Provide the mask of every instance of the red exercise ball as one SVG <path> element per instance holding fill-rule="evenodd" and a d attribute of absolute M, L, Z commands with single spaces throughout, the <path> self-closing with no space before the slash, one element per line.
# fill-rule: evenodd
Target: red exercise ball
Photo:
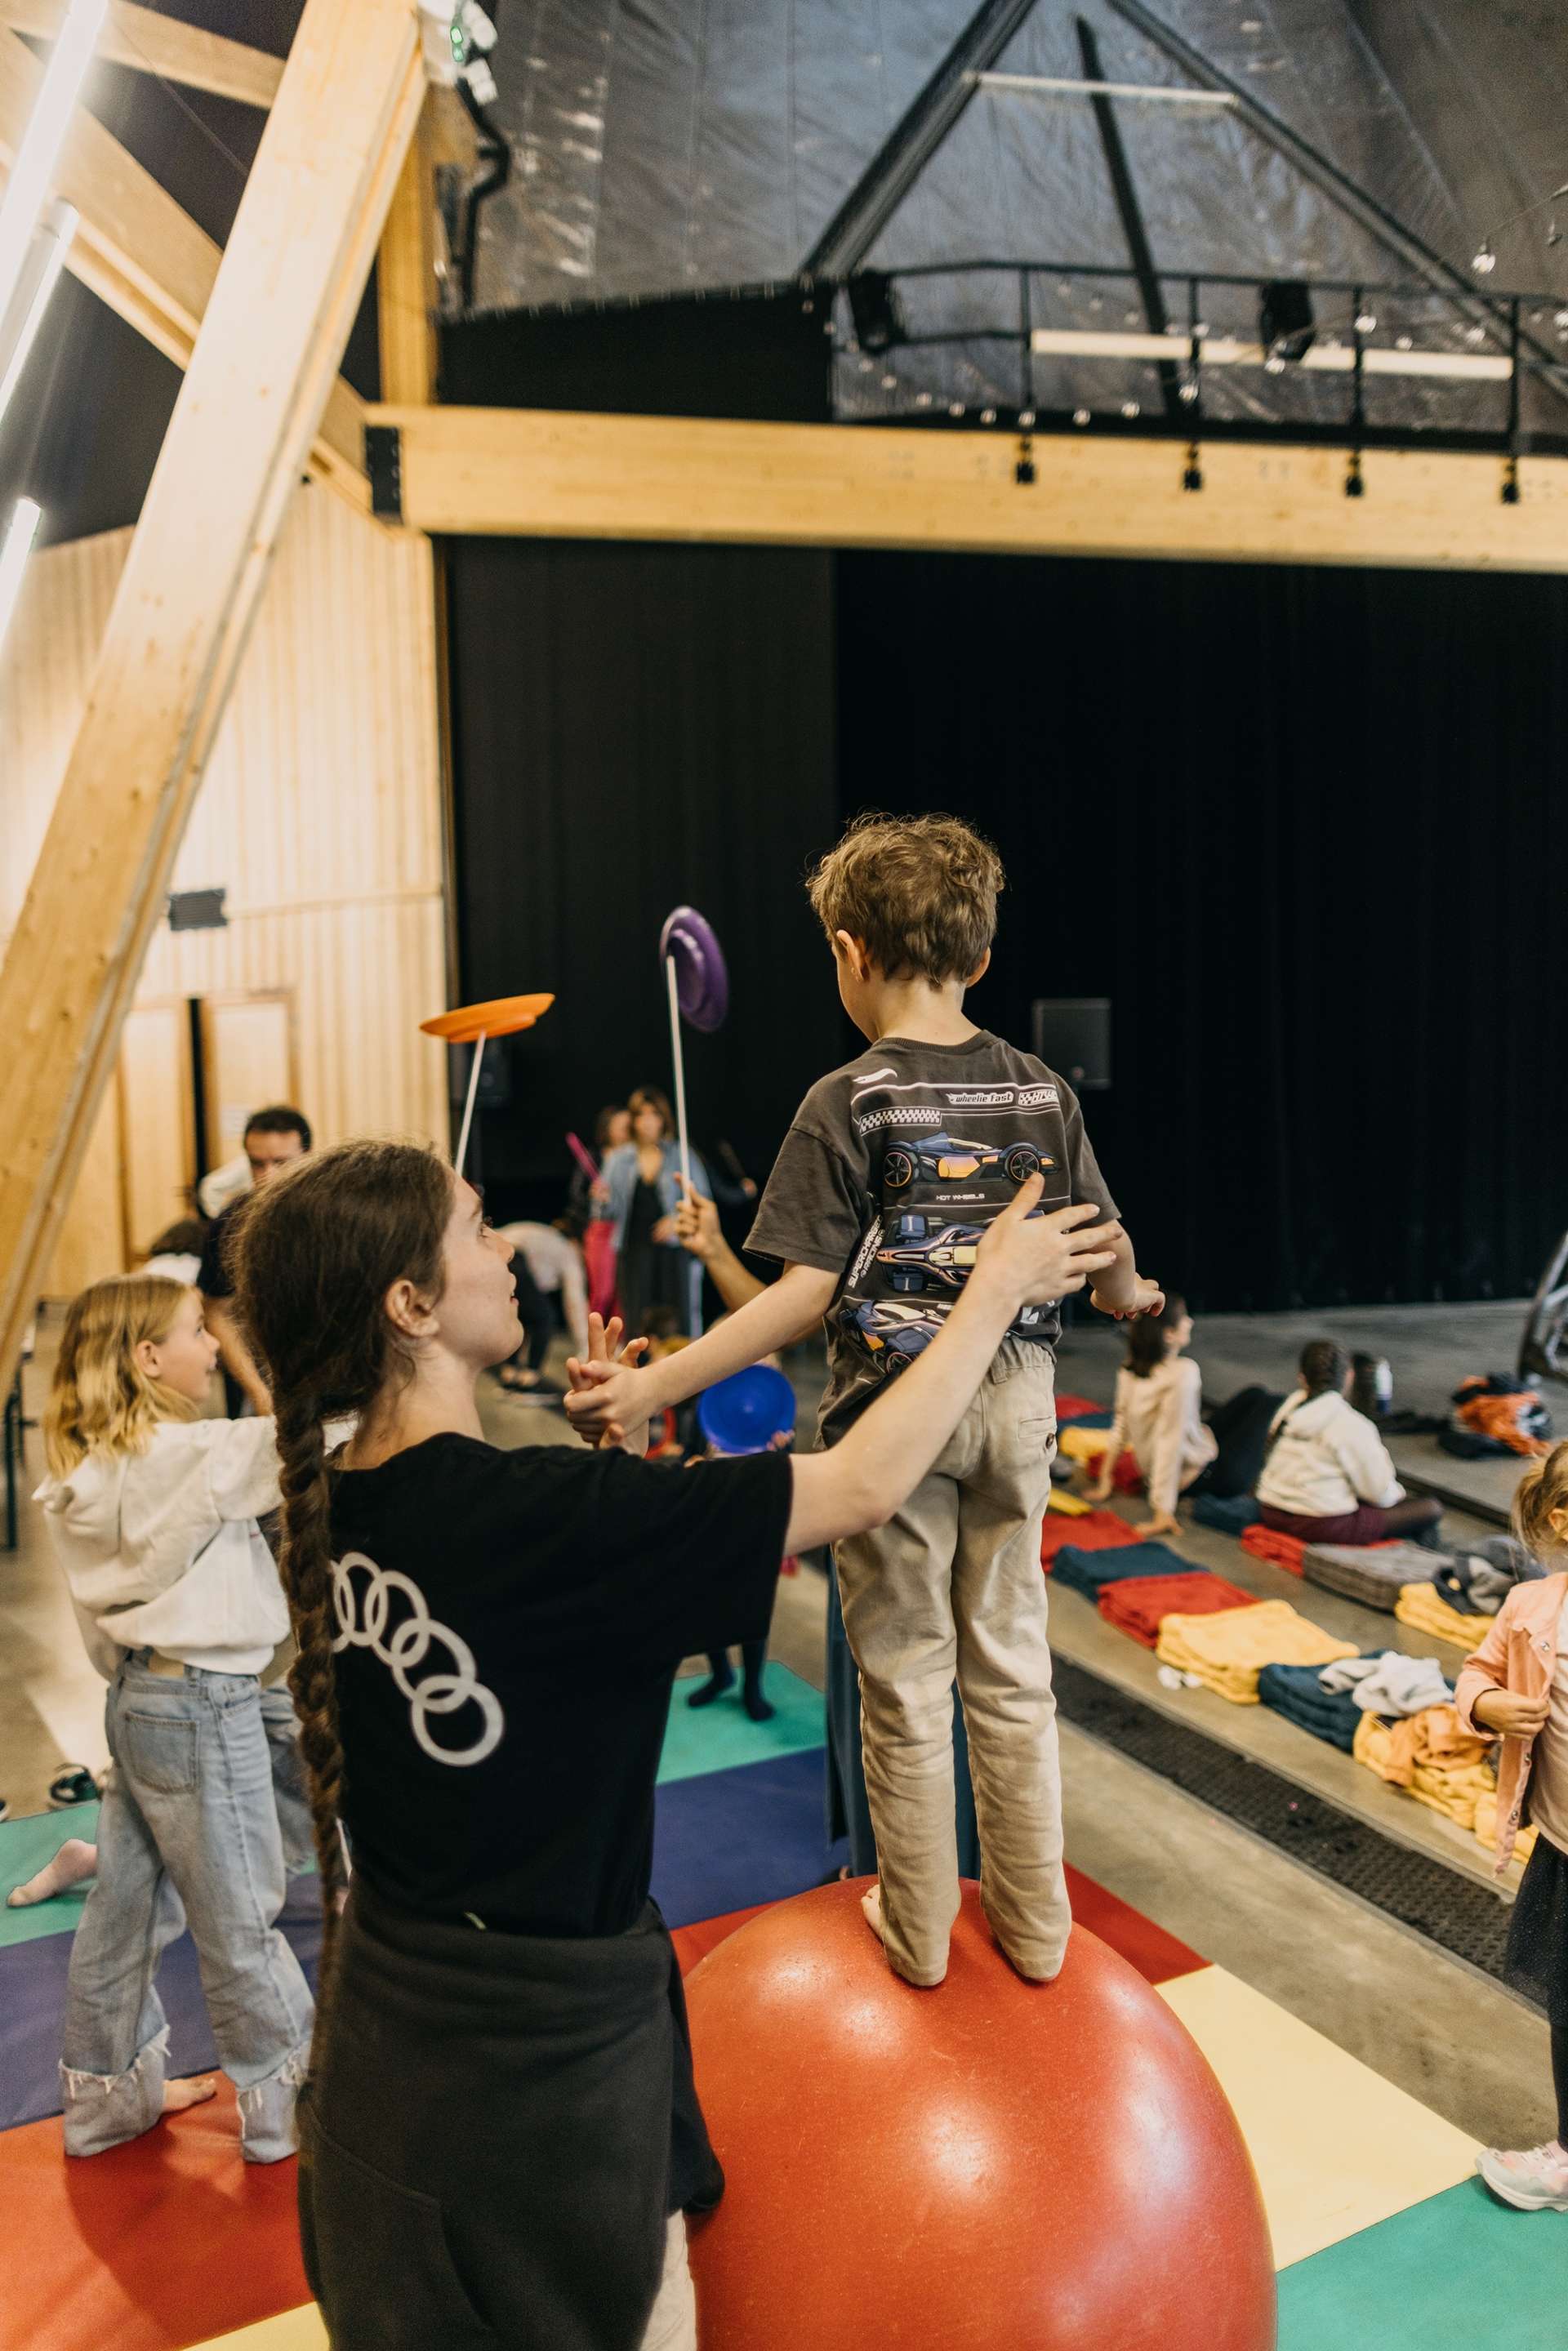
<path fill-rule="evenodd" d="M 860 1910 L 862 1881 L 817 1889 L 764 1912 L 710 1953 L 686 1980 L 698 2089 L 728 2184 L 723 2204 L 691 2233 L 702 2351 L 1271 2351 L 1276 2340 L 1275 2273 L 1260 2193 L 1238 2124 L 1204 2056 L 1157 1992 L 1093 1934 L 1075 1927 L 1061 1975 L 1048 1988 L 1020 1980 L 996 1946 L 968 1883 L 944 1986 L 917 1991 L 893 1975 Z"/>

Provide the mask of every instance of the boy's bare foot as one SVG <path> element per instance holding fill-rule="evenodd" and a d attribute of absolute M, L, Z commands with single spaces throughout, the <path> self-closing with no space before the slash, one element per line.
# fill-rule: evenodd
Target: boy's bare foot
<path fill-rule="evenodd" d="M 212 2099 L 215 2095 L 215 2083 L 210 2076 L 166 2081 L 162 2093 L 162 2113 L 167 2116 L 184 2111 Z"/>
<path fill-rule="evenodd" d="M 862 1898 L 862 1909 L 868 1924 L 879 1941 L 886 1943 L 882 1910 L 880 1882 L 873 1884 Z"/>
<path fill-rule="evenodd" d="M 17 1908 L 31 1907 L 52 1898 L 96 1874 L 97 1846 L 78 1838 L 67 1838 L 53 1859 L 27 1881 L 8 1892 L 7 1906 Z"/>

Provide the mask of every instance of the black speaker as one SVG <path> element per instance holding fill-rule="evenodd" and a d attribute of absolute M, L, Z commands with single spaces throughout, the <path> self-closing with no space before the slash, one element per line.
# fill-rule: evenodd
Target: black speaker
<path fill-rule="evenodd" d="M 878 271 L 861 271 L 848 280 L 849 299 L 857 339 L 862 349 L 869 352 L 881 351 L 905 340 L 907 330 L 899 298 L 887 275 Z"/>
<path fill-rule="evenodd" d="M 1109 998 L 1036 999 L 1032 1005 L 1032 1040 L 1035 1055 L 1065 1078 L 1077 1092 L 1108 1089 L 1112 1084 L 1111 1003 Z"/>
<path fill-rule="evenodd" d="M 1260 296 L 1260 335 L 1266 355 L 1271 353 L 1291 363 L 1301 360 L 1315 339 L 1315 320 L 1308 286 L 1298 281 L 1275 281 L 1264 286 Z"/>

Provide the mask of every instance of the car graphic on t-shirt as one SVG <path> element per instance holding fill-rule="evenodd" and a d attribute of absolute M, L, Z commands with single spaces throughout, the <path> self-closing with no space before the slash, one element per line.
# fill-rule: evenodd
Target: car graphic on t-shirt
<path fill-rule="evenodd" d="M 1055 1164 L 1028 1144 L 990 1145 L 956 1137 L 940 1132 L 892 1145 L 884 1153 L 882 1165 L 883 1182 L 889 1190 L 903 1190 L 918 1176 L 936 1182 L 963 1181 L 1002 1169 L 1014 1184 L 1020 1184 L 1040 1169 Z"/>
<path fill-rule="evenodd" d="M 841 1310 L 841 1322 L 847 1332 L 860 1343 L 889 1377 L 905 1369 L 940 1332 L 942 1320 L 897 1301 L 846 1300 Z"/>
<path fill-rule="evenodd" d="M 906 1212 L 894 1218 L 883 1247 L 877 1252 L 877 1262 L 890 1269 L 890 1279 L 894 1291 L 920 1293 L 929 1287 L 962 1288 L 974 1266 L 983 1227 L 950 1222 L 918 1212 Z"/>

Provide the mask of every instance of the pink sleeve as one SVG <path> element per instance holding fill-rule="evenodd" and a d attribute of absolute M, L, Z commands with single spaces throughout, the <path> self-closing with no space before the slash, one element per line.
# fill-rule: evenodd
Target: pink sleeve
<path fill-rule="evenodd" d="M 1520 1588 L 1516 1587 L 1509 1596 L 1477 1650 L 1467 1656 L 1457 1681 L 1454 1704 L 1461 1727 L 1478 1736 L 1490 1737 L 1497 1736 L 1474 1721 L 1473 1703 L 1487 1690 L 1507 1687 L 1508 1630 Z"/>

